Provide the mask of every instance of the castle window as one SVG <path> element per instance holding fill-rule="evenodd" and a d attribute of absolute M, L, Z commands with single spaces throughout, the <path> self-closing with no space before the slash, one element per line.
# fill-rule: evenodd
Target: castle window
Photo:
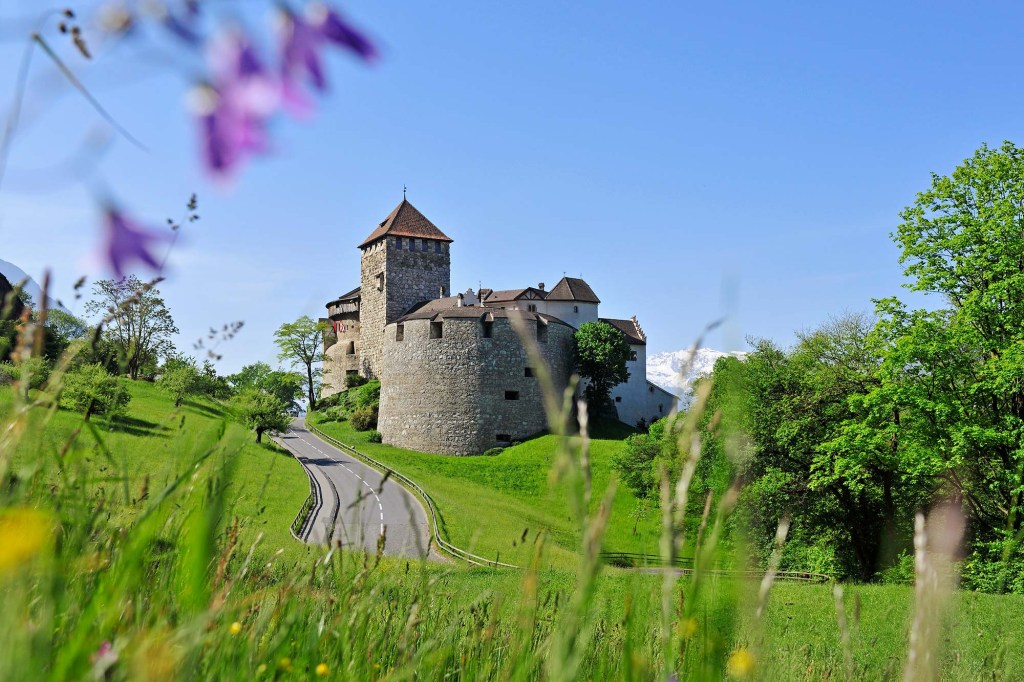
<path fill-rule="evenodd" d="M 395 338 L 396 342 L 400 342 L 404 341 L 404 324 L 396 324 L 396 333 Z"/>
<path fill-rule="evenodd" d="M 355 355 L 355 341 L 349 341 L 346 346 L 346 355 Z"/>
<path fill-rule="evenodd" d="M 435 243 L 434 241 L 434 249 L 435 253 L 439 254 L 442 253 L 441 243 L 440 241 L 436 241 Z"/>
<path fill-rule="evenodd" d="M 493 321 L 484 320 L 482 323 L 482 334 L 483 338 L 488 338 L 488 339 L 493 337 Z"/>
<path fill-rule="evenodd" d="M 630 361 L 636 361 L 638 358 L 637 351 L 633 350 L 632 350 L 630 354 Z"/>
<path fill-rule="evenodd" d="M 525 367 L 524 370 L 524 376 L 527 377 L 534 377 L 535 375 L 532 367 Z"/>
<path fill-rule="evenodd" d="M 658 406 L 659 413 L 662 413 L 663 411 L 663 406 L 664 405 L 660 404 Z"/>
<path fill-rule="evenodd" d="M 439 339 L 443 338 L 443 323 L 440 321 L 430 322 L 430 339 Z"/>
<path fill-rule="evenodd" d="M 376 274 L 377 283 L 377 287 L 378 291 L 383 291 L 384 285 L 384 276 L 383 272 Z"/>
<path fill-rule="evenodd" d="M 616 396 L 615 398 L 615 402 L 617 403 L 621 403 L 622 401 L 622 397 L 620 396 Z"/>
<path fill-rule="evenodd" d="M 416 239 L 411 241 L 410 246 L 410 251 L 419 251 L 423 250 L 421 247 L 421 239 Z"/>
<path fill-rule="evenodd" d="M 512 401 L 519 400 L 519 391 L 505 391 L 505 400 Z"/>
<path fill-rule="evenodd" d="M 653 394 L 654 392 L 654 388 L 653 386 L 649 386 L 649 393 Z"/>
<path fill-rule="evenodd" d="M 547 343 L 548 339 L 548 328 L 547 324 L 538 319 L 536 332 L 537 334 L 537 341 L 540 343 Z"/>
<path fill-rule="evenodd" d="M 579 313 L 579 309 L 578 305 L 576 306 L 574 306 L 573 311 L 575 313 Z"/>
<path fill-rule="evenodd" d="M 508 434 L 496 434 L 496 442 L 511 442 L 511 436 Z"/>
<path fill-rule="evenodd" d="M 346 370 L 346 376 L 354 376 L 358 374 L 358 370 L 352 369 L 348 369 L 350 370 Z"/>
<path fill-rule="evenodd" d="M 536 312 L 537 308 L 535 304 L 528 304 L 527 309 L 530 312 Z"/>

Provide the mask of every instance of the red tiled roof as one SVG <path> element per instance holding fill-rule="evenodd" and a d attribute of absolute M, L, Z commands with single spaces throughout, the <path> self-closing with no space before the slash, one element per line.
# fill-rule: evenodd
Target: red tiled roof
<path fill-rule="evenodd" d="M 645 339 L 633 320 L 628 320 L 604 318 L 599 318 L 600 321 L 608 324 L 614 327 L 620 331 L 627 337 L 627 341 L 632 345 L 646 345 Z"/>
<path fill-rule="evenodd" d="M 576 301 L 590 303 L 600 303 L 600 301 L 592 289 L 583 279 L 575 278 L 563 277 L 551 290 L 546 296 L 546 300 L 553 301 Z"/>
<path fill-rule="evenodd" d="M 408 201 L 404 199 L 389 215 L 358 247 L 362 248 L 386 236 L 398 236 L 428 239 L 449 242 L 453 241 L 434 225 Z"/>

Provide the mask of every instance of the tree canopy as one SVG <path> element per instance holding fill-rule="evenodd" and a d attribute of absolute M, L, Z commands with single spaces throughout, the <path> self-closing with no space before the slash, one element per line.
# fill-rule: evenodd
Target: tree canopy
<path fill-rule="evenodd" d="M 328 323 L 315 321 L 308 316 L 302 316 L 293 322 L 282 324 L 275 333 L 275 342 L 279 350 L 278 359 L 300 367 L 304 370 L 304 378 L 309 410 L 313 412 L 316 408 L 322 367 L 318 366 L 323 360 L 323 335 L 331 328 Z"/>
<path fill-rule="evenodd" d="M 172 336 L 179 331 L 158 289 L 150 284 L 140 281 L 134 274 L 120 280 L 101 280 L 95 283 L 93 290 L 94 298 L 86 304 L 86 310 L 89 314 L 102 318 L 103 337 L 117 351 L 124 369 L 132 379 L 137 379 L 144 367 L 151 366 L 155 369 L 158 359 L 170 355 L 173 351 Z"/>
<path fill-rule="evenodd" d="M 574 336 L 575 362 L 579 375 L 588 381 L 584 392 L 588 401 L 596 410 L 609 406 L 611 388 L 628 380 L 629 374 L 626 364 L 630 358 L 630 348 L 625 336 L 621 331 L 604 322 L 588 322 L 580 325 Z"/>

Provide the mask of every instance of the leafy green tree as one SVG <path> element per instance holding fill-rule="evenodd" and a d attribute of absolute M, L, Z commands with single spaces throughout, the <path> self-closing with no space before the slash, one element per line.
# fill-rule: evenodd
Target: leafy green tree
<path fill-rule="evenodd" d="M 169 358 L 164 365 L 162 374 L 159 381 L 159 386 L 175 400 L 175 407 L 180 407 L 185 400 L 199 392 L 200 384 L 200 376 L 194 362 L 191 358 Z"/>
<path fill-rule="evenodd" d="M 279 349 L 278 360 L 289 362 L 293 366 L 300 366 L 304 371 L 304 378 L 309 410 L 315 412 L 323 366 L 316 366 L 323 362 L 323 335 L 331 329 L 328 323 L 315 321 L 308 316 L 303 316 L 291 323 L 284 323 L 275 333 L 275 342 Z"/>
<path fill-rule="evenodd" d="M 878 302 L 878 339 L 889 346 L 880 373 L 882 385 L 865 395 L 866 424 L 879 423 L 888 414 L 885 436 L 906 456 L 909 474 L 932 478 L 964 502 L 975 530 L 988 539 L 1010 539 L 1020 534 L 1024 517 L 1024 213 L 1024 150 L 1006 141 L 999 150 L 983 146 L 948 176 L 933 175 L 931 186 L 900 214 L 902 221 L 893 236 L 900 248 L 909 290 L 939 295 L 948 304 L 940 309 L 911 309 L 894 297 Z"/>
<path fill-rule="evenodd" d="M 63 388 L 61 392 L 60 401 L 63 406 L 82 414 L 87 421 L 94 415 L 116 416 L 124 413 L 130 401 L 130 395 L 123 383 L 116 377 L 108 373 L 101 364 L 87 364 L 65 375 Z"/>
<path fill-rule="evenodd" d="M 289 427 L 292 417 L 288 414 L 287 407 L 281 400 L 267 392 L 254 389 L 246 389 L 235 398 L 235 404 L 240 420 L 256 433 L 256 442 L 261 444 L 263 433 L 268 432 L 272 433 L 285 431 Z"/>
<path fill-rule="evenodd" d="M 302 396 L 304 383 L 302 375 L 296 372 L 272 369 L 267 363 L 259 362 L 244 366 L 238 373 L 227 378 L 232 389 L 236 392 L 241 392 L 248 389 L 255 389 L 270 393 L 279 399 L 286 405 L 289 412 L 294 414 L 298 412 L 298 405 L 297 400 Z"/>
<path fill-rule="evenodd" d="M 651 495 L 655 488 L 656 480 L 655 463 L 661 451 L 662 444 L 660 439 L 645 433 L 631 435 L 626 440 L 624 446 L 616 451 L 612 459 L 613 468 L 618 472 L 620 479 L 638 499 L 644 499 Z"/>
<path fill-rule="evenodd" d="M 173 353 L 172 336 L 179 331 L 157 288 L 141 281 L 133 275 L 120 280 L 100 280 L 94 284 L 94 297 L 86 306 L 87 313 L 103 319 L 103 336 L 118 352 L 122 363 L 129 376 L 134 380 L 148 367 L 155 370 L 157 360 Z"/>
<path fill-rule="evenodd" d="M 610 406 L 610 392 L 613 387 L 628 380 L 629 374 L 626 364 L 630 357 L 630 347 L 625 335 L 619 330 L 605 322 L 588 322 L 582 324 L 574 335 L 574 347 L 576 367 L 581 377 L 588 381 L 585 390 L 586 400 L 598 410 Z"/>
<path fill-rule="evenodd" d="M 213 399 L 225 399 L 231 396 L 231 389 L 227 377 L 218 374 L 215 366 L 210 359 L 204 360 L 202 368 L 197 368 L 196 389 L 197 393 Z"/>
<path fill-rule="evenodd" d="M 55 308 L 47 311 L 45 326 L 45 341 L 43 355 L 50 360 L 57 360 L 74 341 L 86 338 L 89 331 L 89 326 L 84 320 L 59 308 Z"/>

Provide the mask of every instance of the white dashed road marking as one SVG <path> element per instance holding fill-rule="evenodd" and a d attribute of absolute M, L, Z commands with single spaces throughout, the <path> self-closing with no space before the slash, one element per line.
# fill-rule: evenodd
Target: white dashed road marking
<path fill-rule="evenodd" d="M 302 441 L 329 459 L 337 463 L 359 479 L 370 491 L 376 500 L 380 511 L 380 535 L 384 535 L 384 513 L 382 503 L 377 493 L 371 485 L 360 475 L 328 453 L 323 451 L 319 447 L 300 436 L 297 437 Z"/>

